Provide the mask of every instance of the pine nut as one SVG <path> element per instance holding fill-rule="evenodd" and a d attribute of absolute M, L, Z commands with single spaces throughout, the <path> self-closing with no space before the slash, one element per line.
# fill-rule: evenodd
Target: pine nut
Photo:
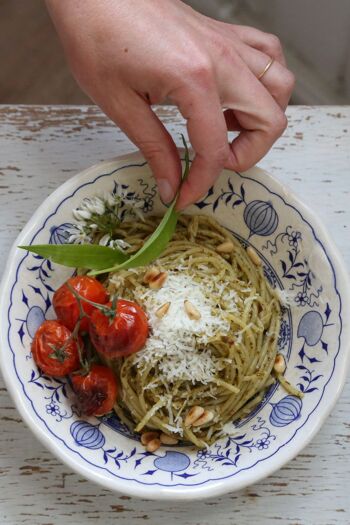
<path fill-rule="evenodd" d="M 186 300 L 184 302 L 184 307 L 186 312 L 188 316 L 191 320 L 197 320 L 201 319 L 201 315 L 197 308 L 190 302 L 191 301 Z"/>
<path fill-rule="evenodd" d="M 194 421 L 192 425 L 195 427 L 201 426 L 209 422 L 214 418 L 214 414 L 213 412 L 209 410 L 205 410 L 201 417 Z"/>
<path fill-rule="evenodd" d="M 178 444 L 178 439 L 172 436 L 170 436 L 164 433 L 161 433 L 160 438 L 160 442 L 165 445 L 174 445 Z"/>
<path fill-rule="evenodd" d="M 149 432 L 144 432 L 141 436 L 141 441 L 142 445 L 146 446 L 151 441 L 159 438 L 159 434 L 157 432 L 153 431 L 147 431 Z"/>
<path fill-rule="evenodd" d="M 157 438 L 152 440 L 146 445 L 146 450 L 151 453 L 156 451 L 156 450 L 160 448 L 161 444 L 160 439 Z"/>
<path fill-rule="evenodd" d="M 169 302 L 162 304 L 156 311 L 155 314 L 159 319 L 162 319 L 167 313 L 170 307 L 171 303 Z"/>
<path fill-rule="evenodd" d="M 285 360 L 283 355 L 281 354 L 277 354 L 277 356 L 276 356 L 273 368 L 275 372 L 279 374 L 283 374 L 285 372 L 286 366 Z"/>
<path fill-rule="evenodd" d="M 250 246 L 246 249 L 247 254 L 251 260 L 256 266 L 260 266 L 262 263 L 261 259 L 260 258 L 256 251 Z"/>
<path fill-rule="evenodd" d="M 161 273 L 158 267 L 153 266 L 146 271 L 143 278 L 143 282 L 147 284 L 148 284 Z"/>
<path fill-rule="evenodd" d="M 149 287 L 152 289 L 158 289 L 162 288 L 167 278 L 167 273 L 165 272 L 160 272 L 156 277 L 149 282 Z"/>
<path fill-rule="evenodd" d="M 216 251 L 219 253 L 226 253 L 224 254 L 232 253 L 234 246 L 232 242 L 230 241 L 226 241 L 220 244 L 216 247 Z"/>
<path fill-rule="evenodd" d="M 203 407 L 199 406 L 193 406 L 189 411 L 186 416 L 184 424 L 185 427 L 189 427 L 198 419 L 203 415 L 205 411 Z"/>

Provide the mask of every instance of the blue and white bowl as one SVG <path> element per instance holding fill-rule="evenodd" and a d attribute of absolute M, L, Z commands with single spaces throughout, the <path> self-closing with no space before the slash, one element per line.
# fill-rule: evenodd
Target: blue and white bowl
<path fill-rule="evenodd" d="M 40 373 L 31 357 L 30 346 L 33 335 L 43 320 L 55 317 L 51 303 L 53 292 L 73 271 L 17 249 L 18 245 L 65 242 L 73 220 L 72 211 L 84 198 L 122 187 L 143 203 L 143 212 L 163 215 L 164 207 L 159 200 L 149 167 L 138 153 L 97 165 L 73 177 L 46 199 L 19 236 L 10 254 L 1 287 L 1 366 L 7 386 L 24 420 L 44 445 L 77 472 L 110 489 L 142 497 L 158 499 L 189 499 L 209 497 L 240 489 L 272 473 L 296 455 L 314 436 L 335 404 L 345 381 L 349 352 L 350 287 L 348 278 L 339 254 L 317 217 L 283 186 L 262 170 L 255 168 L 243 174 L 225 171 L 204 199 L 191 208 L 188 212 L 212 215 L 247 245 L 252 245 L 262 259 L 266 278 L 289 299 L 284 309 L 278 345 L 287 362 L 286 378 L 304 393 L 303 399 L 288 395 L 281 386 L 271 388 L 260 406 L 247 419 L 232 427 L 235 436 L 219 441 L 208 450 L 199 451 L 189 446 L 163 447 L 152 454 L 145 451 L 137 438 L 116 417 L 96 419 L 82 416 L 74 405 L 70 387 L 66 380 L 52 379 Z"/>

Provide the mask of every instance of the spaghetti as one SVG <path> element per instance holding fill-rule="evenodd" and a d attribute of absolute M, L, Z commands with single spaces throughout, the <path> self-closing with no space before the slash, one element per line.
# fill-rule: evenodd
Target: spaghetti
<path fill-rule="evenodd" d="M 269 386 L 274 383 L 273 368 L 276 354 L 280 320 L 280 303 L 265 278 L 261 267 L 249 257 L 243 245 L 212 218 L 205 216 L 183 216 L 179 220 L 174 237 L 155 265 L 167 277 L 162 287 L 153 289 L 144 281 L 146 268 L 125 270 L 109 275 L 108 286 L 110 292 L 139 303 L 148 314 L 151 331 L 144 349 L 123 359 L 112 365 L 119 378 L 122 393 L 114 409 L 123 421 L 137 431 L 156 430 L 189 442 L 200 448 L 207 446 L 223 435 L 225 424 L 244 417 L 260 402 Z M 129 243 L 131 253 L 139 249 L 158 224 L 159 218 L 150 217 L 143 222 L 122 222 L 115 235 Z M 186 425 L 186 416 L 193 407 L 202 407 L 210 417 L 200 425 Z M 194 317 L 189 314 L 188 305 L 197 313 Z"/>

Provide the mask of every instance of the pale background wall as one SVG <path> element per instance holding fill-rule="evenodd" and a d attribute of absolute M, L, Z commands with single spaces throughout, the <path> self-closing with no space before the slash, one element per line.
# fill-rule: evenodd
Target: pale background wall
<path fill-rule="evenodd" d="M 350 0 L 185 0 L 199 10 L 211 16 L 232 22 L 249 24 L 279 35 L 285 48 L 290 68 L 295 72 L 298 82 L 291 102 L 305 104 L 339 104 L 350 103 Z M 82 104 L 89 103 L 89 99 L 81 91 L 69 73 L 60 45 L 45 8 L 44 0 L 0 0 L 0 103 L 73 104 Z"/>
<path fill-rule="evenodd" d="M 188 4 L 208 15 L 225 20 L 238 23 L 242 22 L 276 34 L 280 37 L 285 47 L 289 65 L 296 74 L 298 80 L 294 96 L 294 102 L 310 104 L 339 103 L 350 103 L 350 0 L 187 0 Z"/>

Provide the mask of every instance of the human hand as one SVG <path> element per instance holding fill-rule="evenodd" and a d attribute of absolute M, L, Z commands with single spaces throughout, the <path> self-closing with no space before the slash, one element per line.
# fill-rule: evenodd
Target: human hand
<path fill-rule="evenodd" d="M 203 196 L 214 182 L 224 167 L 239 171 L 246 170 L 262 158 L 285 129 L 287 121 L 284 113 L 294 86 L 294 76 L 286 67 L 282 49 L 277 38 L 252 28 L 222 23 L 199 14 L 179 0 L 45 0 L 62 42 L 73 73 L 82 88 L 140 149 L 149 163 L 156 179 L 162 200 L 169 203 L 175 195 L 180 185 L 181 165 L 178 153 L 170 134 L 152 110 L 151 106 L 168 100 L 176 104 L 187 123 L 188 134 L 195 154 L 188 179 L 182 185 L 177 206 L 180 210 Z M 228 145 L 227 130 L 240 131 L 239 135 Z M 271 59 L 275 61 L 260 81 L 259 76 Z"/>

